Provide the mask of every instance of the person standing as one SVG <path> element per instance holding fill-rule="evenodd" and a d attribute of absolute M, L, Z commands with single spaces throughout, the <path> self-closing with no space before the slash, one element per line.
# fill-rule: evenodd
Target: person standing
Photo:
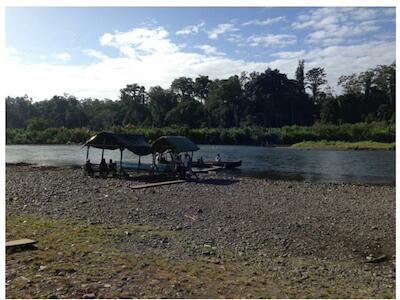
<path fill-rule="evenodd" d="M 189 154 L 186 153 L 183 161 L 183 168 L 182 177 L 185 178 L 186 176 L 186 172 L 188 171 L 189 167 Z"/>
<path fill-rule="evenodd" d="M 177 155 L 176 157 L 175 164 L 176 173 L 181 177 L 182 175 L 182 164 L 181 155 Z"/>
<path fill-rule="evenodd" d="M 188 156 L 188 169 L 189 177 L 193 176 L 193 175 L 197 178 L 195 179 L 199 179 L 196 173 L 193 172 L 192 167 L 192 157 L 190 156 Z"/>

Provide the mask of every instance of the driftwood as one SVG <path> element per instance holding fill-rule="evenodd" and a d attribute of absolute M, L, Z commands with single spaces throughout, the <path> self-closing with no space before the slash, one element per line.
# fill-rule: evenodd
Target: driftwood
<path fill-rule="evenodd" d="M 187 182 L 184 180 L 175 180 L 171 181 L 167 181 L 155 183 L 144 184 L 140 185 L 131 186 L 132 189 L 141 189 L 146 188 L 159 186 L 166 185 L 177 184 Z"/>
<path fill-rule="evenodd" d="M 38 242 L 30 239 L 23 238 L 25 239 L 23 239 L 15 240 L 7 242 L 6 243 L 6 248 L 10 247 L 14 247 L 29 246 L 34 244 Z"/>
<path fill-rule="evenodd" d="M 6 242 L 6 249 L 7 253 L 11 253 L 20 251 L 36 249 L 35 244 L 38 242 L 33 240 L 24 238 L 24 239 L 15 240 Z"/>
<path fill-rule="evenodd" d="M 366 260 L 365 263 L 379 263 L 387 260 L 389 258 L 385 255 L 380 256 L 375 258 L 372 257 Z"/>

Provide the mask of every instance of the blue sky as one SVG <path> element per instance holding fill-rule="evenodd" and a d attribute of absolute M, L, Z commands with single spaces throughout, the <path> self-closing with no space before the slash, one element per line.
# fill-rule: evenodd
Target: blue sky
<path fill-rule="evenodd" d="M 305 59 L 306 70 L 316 66 L 326 67 L 329 85 L 340 93 L 335 83 L 340 75 L 363 71 L 378 64 L 388 64 L 395 61 L 395 8 L 205 8 L 141 8 L 137 7 L 117 8 L 70 7 L 66 8 L 8 8 L 6 10 L 6 44 L 8 56 L 8 94 L 14 96 L 27 94 L 38 100 L 51 97 L 55 94 L 69 93 L 79 97 L 95 97 L 116 99 L 120 88 L 129 83 L 139 82 L 147 87 L 158 85 L 167 88 L 173 79 L 182 76 L 208 75 L 212 78 L 223 78 L 245 71 L 263 71 L 268 67 L 277 68 L 292 78 L 299 59 Z"/>

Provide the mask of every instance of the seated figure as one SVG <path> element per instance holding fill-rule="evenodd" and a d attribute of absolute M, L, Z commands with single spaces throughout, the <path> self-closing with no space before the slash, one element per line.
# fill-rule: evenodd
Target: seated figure
<path fill-rule="evenodd" d="M 87 161 L 86 159 L 86 163 L 84 169 L 84 174 L 93 177 L 94 173 L 94 171 L 92 167 L 92 163 L 91 165 L 89 158 Z"/>
<path fill-rule="evenodd" d="M 117 171 L 116 167 L 116 163 L 113 163 L 112 159 L 110 159 L 109 162 L 108 166 L 108 170 L 113 176 L 115 175 Z"/>
<path fill-rule="evenodd" d="M 100 165 L 99 163 L 99 172 L 101 177 L 107 177 L 108 175 L 108 169 L 107 164 L 104 158 L 101 161 Z"/>

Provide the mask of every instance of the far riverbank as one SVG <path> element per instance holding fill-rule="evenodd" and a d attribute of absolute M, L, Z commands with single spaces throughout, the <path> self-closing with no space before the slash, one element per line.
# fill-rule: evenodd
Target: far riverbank
<path fill-rule="evenodd" d="M 185 136 L 197 144 L 224 145 L 268 146 L 275 145 L 279 146 L 292 145 L 306 141 L 321 143 L 321 141 L 327 141 L 331 142 L 331 147 L 335 147 L 340 143 L 342 148 L 344 142 L 357 143 L 362 143 L 357 147 L 361 149 L 366 146 L 370 149 L 374 149 L 370 143 L 388 143 L 387 147 L 390 148 L 395 141 L 395 125 L 382 122 L 347 124 L 338 125 L 316 124 L 312 126 L 285 126 L 281 128 L 248 127 L 232 128 L 192 128 L 175 126 L 175 127 L 150 128 L 140 127 L 125 127 L 115 126 L 110 128 L 93 130 L 88 128 L 27 128 L 29 129 L 20 128 L 6 129 L 6 145 L 19 144 L 82 144 L 92 136 L 101 131 L 107 131 L 121 133 L 142 134 L 147 141 L 151 142 L 161 136 L 170 135 L 176 135 Z"/>
<path fill-rule="evenodd" d="M 386 143 L 370 141 L 349 142 L 341 141 L 332 141 L 322 140 L 320 141 L 305 141 L 291 145 L 290 147 L 296 148 L 311 149 L 322 149 L 343 150 L 395 150 L 395 143 Z"/>

